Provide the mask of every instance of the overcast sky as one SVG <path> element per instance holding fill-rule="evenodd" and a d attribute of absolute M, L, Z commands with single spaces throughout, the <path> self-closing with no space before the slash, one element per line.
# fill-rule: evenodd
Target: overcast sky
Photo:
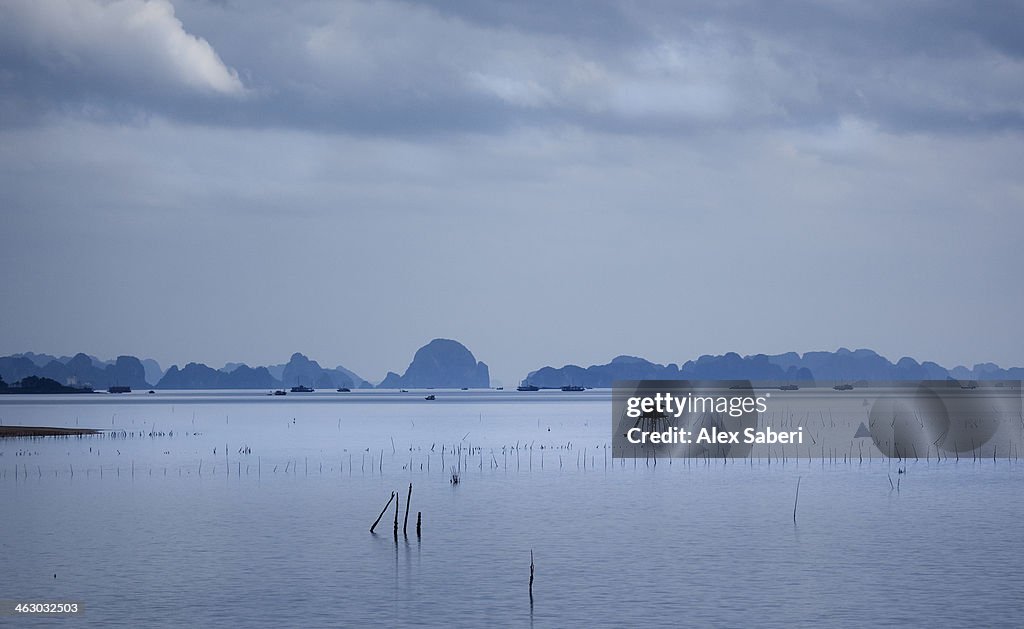
<path fill-rule="evenodd" d="M 375 380 L 406 367 L 415 349 L 437 336 L 461 340 L 507 385 L 544 364 L 602 363 L 623 352 L 666 363 L 727 351 L 750 353 L 870 347 L 894 360 L 906 355 L 943 364 L 1024 364 L 1024 290 L 1024 4 L 1012 2 L 554 2 L 355 2 L 10 0 L 0 2 L 0 251 L 4 274 L 0 318 L 0 352 L 136 354 L 169 363 L 282 362 L 295 350 Z"/>

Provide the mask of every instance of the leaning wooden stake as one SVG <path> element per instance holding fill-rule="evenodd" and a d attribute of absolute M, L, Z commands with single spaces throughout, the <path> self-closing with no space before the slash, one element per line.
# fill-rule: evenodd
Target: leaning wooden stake
<path fill-rule="evenodd" d="M 412 483 L 410 483 L 408 491 L 406 508 L 403 525 L 403 535 L 407 537 L 407 530 L 409 514 L 409 510 L 411 501 Z"/>
<path fill-rule="evenodd" d="M 416 526 L 416 533 L 417 537 L 421 537 L 421 519 L 422 513 L 418 511 Z"/>
<path fill-rule="evenodd" d="M 391 492 L 391 495 L 388 502 L 382 510 L 380 514 L 373 524 L 370 528 L 370 532 L 373 533 L 375 528 L 378 524 L 387 510 L 391 503 L 395 497 L 395 492 Z"/>
<path fill-rule="evenodd" d="M 795 525 L 797 518 L 797 507 L 799 495 L 800 482 L 801 478 L 798 476 L 798 481 L 795 498 L 794 504 L 793 517 L 793 521 Z"/>

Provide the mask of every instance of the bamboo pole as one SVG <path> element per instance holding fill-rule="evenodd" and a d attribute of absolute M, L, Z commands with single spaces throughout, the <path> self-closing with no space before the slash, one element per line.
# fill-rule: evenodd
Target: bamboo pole
<path fill-rule="evenodd" d="M 535 566 L 534 562 L 533 549 L 531 549 L 531 562 L 530 567 L 529 590 L 529 595 L 532 604 L 533 601 L 533 596 L 532 589 L 534 580 Z"/>
<path fill-rule="evenodd" d="M 393 534 L 397 542 L 398 522 L 398 517 L 400 498 L 395 501 L 395 508 L 394 521 Z M 394 492 L 395 495 L 398 496 L 398 492 Z"/>
<path fill-rule="evenodd" d="M 395 497 L 395 492 L 392 491 L 388 502 L 382 510 L 380 514 L 370 528 L 370 532 L 373 533 L 375 528 L 378 524 L 387 510 L 391 503 Z"/>
<path fill-rule="evenodd" d="M 793 521 L 796 525 L 797 517 L 797 507 L 799 495 L 799 492 L 801 477 L 798 477 L 798 482 L 796 490 L 793 513 Z"/>
<path fill-rule="evenodd" d="M 412 483 L 410 483 L 408 491 L 406 508 L 404 520 L 403 525 L 403 535 L 407 537 L 407 530 L 409 514 L 409 510 L 411 501 Z"/>

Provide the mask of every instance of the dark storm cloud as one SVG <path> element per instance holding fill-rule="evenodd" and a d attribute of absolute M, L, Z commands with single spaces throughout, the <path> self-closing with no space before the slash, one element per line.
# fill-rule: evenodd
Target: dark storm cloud
<path fill-rule="evenodd" d="M 102 119 L 153 115 L 213 125 L 310 129 L 361 134 L 404 135 L 505 130 L 525 126 L 574 126 L 625 133 L 691 133 L 707 129 L 794 128 L 833 125 L 850 115 L 895 132 L 984 132 L 1024 126 L 1024 12 L 1020 3 L 818 3 L 796 2 L 758 3 L 478 2 L 270 3 L 127 1 L 111 3 L 43 0 L 0 8 L 0 76 L 4 125 L 21 124 L 55 111 Z"/>

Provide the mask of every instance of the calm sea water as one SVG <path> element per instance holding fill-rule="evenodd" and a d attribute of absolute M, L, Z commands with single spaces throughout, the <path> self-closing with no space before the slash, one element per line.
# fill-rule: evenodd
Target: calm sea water
<path fill-rule="evenodd" d="M 0 626 L 54 625 L 114 627 L 202 625 L 261 626 L 638 626 L 804 626 L 837 625 L 1021 626 L 1023 616 L 1024 470 L 1013 460 L 908 463 L 903 474 L 887 460 L 832 464 L 818 460 L 734 462 L 611 460 L 609 393 L 436 392 L 435 402 L 423 401 L 423 393 L 319 393 L 274 398 L 255 393 L 189 393 L 117 396 L 4 398 L 0 403 L 2 425 L 83 426 L 123 431 L 122 436 L 0 441 L 0 600 L 83 601 L 84 615 L 60 619 L 0 618 Z M 409 535 L 393 537 L 394 504 L 372 536 L 368 530 L 393 491 L 400 491 L 403 519 L 409 483 L 413 486 Z M 531 549 L 536 567 L 532 604 L 528 590 Z M 415 535 L 415 513 L 422 512 L 422 536 Z M 450 484 L 452 466 L 462 474 L 459 485 Z M 796 525 L 792 506 L 800 478 Z"/>

